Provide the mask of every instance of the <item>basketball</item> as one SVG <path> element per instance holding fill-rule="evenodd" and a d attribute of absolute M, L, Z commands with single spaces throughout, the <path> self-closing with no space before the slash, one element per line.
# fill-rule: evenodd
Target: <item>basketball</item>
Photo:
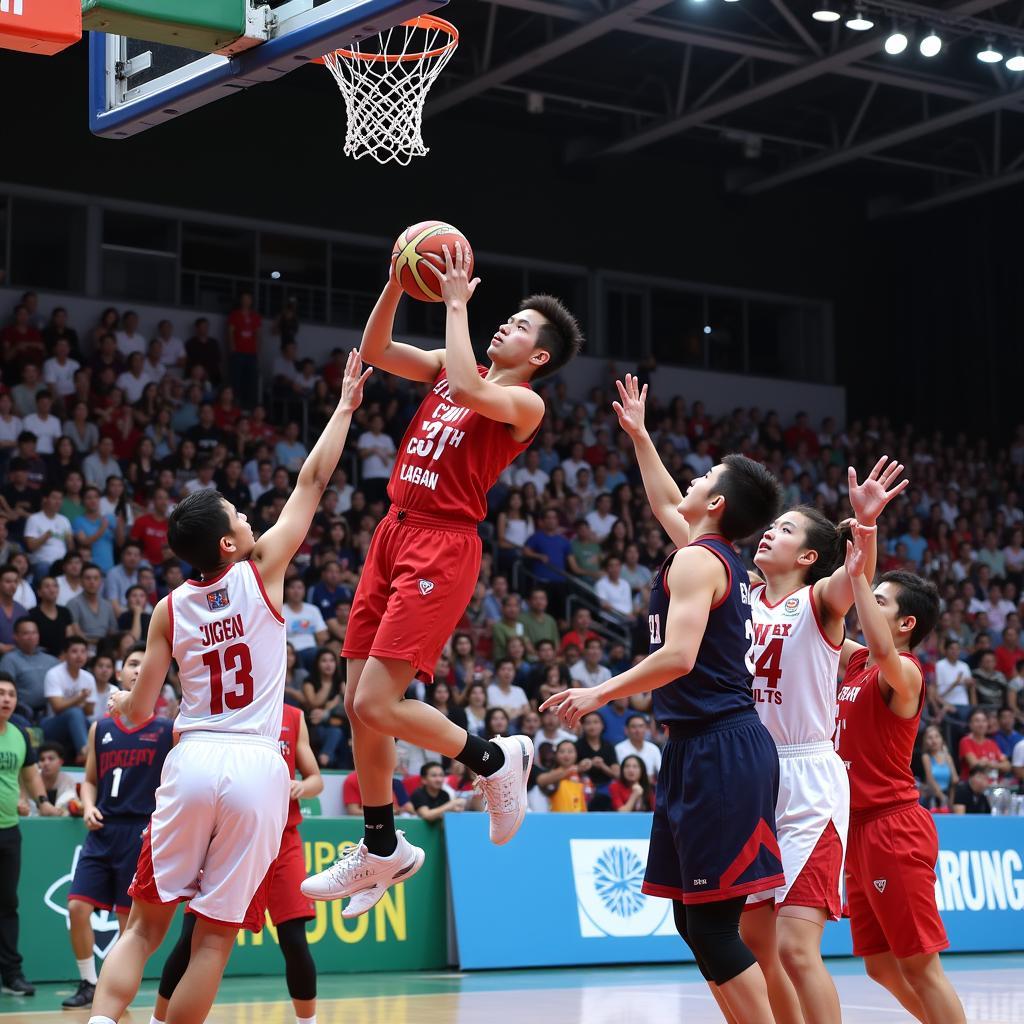
<path fill-rule="evenodd" d="M 427 302 L 443 302 L 438 279 L 429 270 L 420 266 L 421 260 L 428 259 L 439 269 L 443 270 L 445 266 L 443 246 L 447 245 L 454 261 L 456 241 L 461 243 L 465 255 L 467 275 L 472 279 L 474 264 L 473 252 L 469 242 L 459 230 L 450 224 L 438 221 L 425 221 L 406 228 L 397 238 L 393 254 L 395 276 L 406 294 L 417 300 Z"/>

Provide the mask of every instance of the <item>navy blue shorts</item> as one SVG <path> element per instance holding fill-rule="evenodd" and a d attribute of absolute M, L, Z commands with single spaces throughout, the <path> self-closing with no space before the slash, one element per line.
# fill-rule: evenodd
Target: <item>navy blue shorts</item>
<path fill-rule="evenodd" d="M 686 738 L 671 738 L 665 745 L 658 783 L 646 874 L 642 892 L 691 904 L 726 900 L 771 889 L 785 883 L 775 824 L 775 810 L 779 784 L 779 765 L 776 745 L 754 710 L 719 720 L 690 735 L 676 728 L 673 732 Z"/>
<path fill-rule="evenodd" d="M 134 876 L 142 844 L 142 837 L 147 821 L 141 819 L 131 822 L 118 822 L 106 821 L 102 829 L 88 833 L 77 863 L 68 899 L 77 899 L 99 908 L 127 912 L 133 904 L 127 890 Z"/>

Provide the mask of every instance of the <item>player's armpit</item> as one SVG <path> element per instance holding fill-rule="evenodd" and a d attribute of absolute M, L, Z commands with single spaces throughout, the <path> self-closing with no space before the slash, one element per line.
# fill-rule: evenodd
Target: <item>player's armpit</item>
<path fill-rule="evenodd" d="M 474 382 L 464 387 L 451 387 L 451 397 L 453 402 L 498 422 L 509 424 L 517 441 L 526 440 L 539 426 L 545 414 L 545 406 L 542 398 L 530 389 L 524 387 L 499 385 L 477 376 Z"/>

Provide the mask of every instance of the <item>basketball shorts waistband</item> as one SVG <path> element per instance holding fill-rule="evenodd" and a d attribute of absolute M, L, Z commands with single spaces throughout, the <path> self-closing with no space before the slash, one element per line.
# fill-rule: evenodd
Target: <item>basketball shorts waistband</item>
<path fill-rule="evenodd" d="M 760 719 L 756 711 L 752 709 L 742 709 L 710 720 L 690 722 L 674 722 L 670 721 L 666 723 L 670 740 L 687 740 L 697 736 L 701 736 L 726 731 L 755 723 L 760 724 Z"/>
<path fill-rule="evenodd" d="M 461 518 L 456 516 L 431 514 L 415 510 L 399 508 L 393 503 L 387 512 L 387 518 L 393 522 L 399 524 L 458 533 L 478 535 L 478 522 L 473 519 Z"/>
<path fill-rule="evenodd" d="M 917 799 L 913 799 L 885 805 L 878 807 L 871 807 L 860 809 L 851 809 L 850 824 L 857 825 L 902 812 L 921 805 Z"/>
<path fill-rule="evenodd" d="M 829 741 L 819 741 L 810 743 L 783 745 L 777 745 L 779 759 L 796 758 L 808 758 L 835 755 L 835 748 L 833 743 Z"/>
<path fill-rule="evenodd" d="M 194 743 L 203 743 L 223 745 L 261 746 L 280 754 L 280 740 L 253 733 L 232 733 L 197 729 L 180 732 L 179 746 L 185 742 Z"/>

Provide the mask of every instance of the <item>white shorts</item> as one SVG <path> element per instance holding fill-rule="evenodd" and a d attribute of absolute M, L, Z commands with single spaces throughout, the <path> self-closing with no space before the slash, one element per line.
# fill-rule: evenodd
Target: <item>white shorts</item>
<path fill-rule="evenodd" d="M 190 909 L 198 916 L 226 926 L 241 925 L 250 902 L 278 853 L 287 816 L 290 781 L 277 741 L 258 736 L 201 731 L 185 733 L 165 761 L 156 798 L 156 808 L 145 836 L 130 894 L 146 902 L 166 904 L 190 899 Z"/>
<path fill-rule="evenodd" d="M 833 823 L 840 840 L 845 858 L 850 810 L 849 772 L 830 741 L 778 747 L 780 770 L 780 781 L 776 812 L 777 831 L 786 883 L 776 888 L 747 897 L 747 906 L 773 899 L 776 906 L 782 905 L 829 824 Z M 836 885 L 840 887 L 843 874 L 840 863 Z"/>

